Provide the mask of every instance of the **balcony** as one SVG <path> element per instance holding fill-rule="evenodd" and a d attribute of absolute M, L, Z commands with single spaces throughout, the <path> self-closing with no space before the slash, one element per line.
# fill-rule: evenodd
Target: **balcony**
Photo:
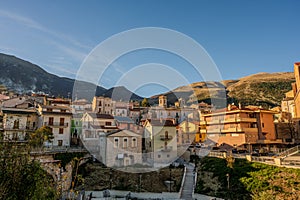
<path fill-rule="evenodd" d="M 23 126 L 13 127 L 9 126 L 5 126 L 4 125 L 3 130 L 8 131 L 34 131 L 38 128 L 34 127 L 30 126 L 31 127 L 25 126 L 27 127 Z"/>
<path fill-rule="evenodd" d="M 207 125 L 216 124 L 220 124 L 222 122 L 219 120 L 210 120 L 212 121 L 207 121 L 206 123 Z"/>
<path fill-rule="evenodd" d="M 222 131 L 219 129 L 207 129 L 207 133 L 220 133 Z"/>
<path fill-rule="evenodd" d="M 62 127 L 60 128 L 65 127 L 63 128 L 68 127 L 68 123 L 52 122 L 54 123 L 44 122 L 45 127 L 46 126 L 53 127 Z"/>
<path fill-rule="evenodd" d="M 257 122 L 257 119 L 255 118 L 251 118 L 247 117 L 249 118 L 245 117 L 239 117 L 235 120 L 238 122 Z"/>
<path fill-rule="evenodd" d="M 160 140 L 166 141 L 174 139 L 173 138 L 173 137 L 168 135 L 160 135 Z"/>

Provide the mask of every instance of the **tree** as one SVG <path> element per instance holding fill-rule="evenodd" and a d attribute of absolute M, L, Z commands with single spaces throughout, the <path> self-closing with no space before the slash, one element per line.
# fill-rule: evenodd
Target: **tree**
<path fill-rule="evenodd" d="M 144 98 L 141 103 L 141 106 L 144 107 L 149 107 L 150 105 L 147 98 Z"/>
<path fill-rule="evenodd" d="M 30 147 L 28 142 L 18 142 L 4 141 L 2 137 L 0 137 L 0 199 L 12 200 L 13 199 L 22 199 L 26 200 L 33 199 L 56 199 L 56 193 L 53 178 L 48 175 L 46 171 L 43 170 L 40 164 L 36 161 L 30 159 Z M 0 133 L 1 136 L 3 136 L 3 133 Z"/>
<path fill-rule="evenodd" d="M 43 126 L 35 131 L 35 132 L 30 135 L 29 143 L 31 147 L 35 148 L 39 148 L 43 146 L 44 142 L 52 142 L 52 141 L 54 138 L 53 134 L 50 127 L 46 126 Z"/>

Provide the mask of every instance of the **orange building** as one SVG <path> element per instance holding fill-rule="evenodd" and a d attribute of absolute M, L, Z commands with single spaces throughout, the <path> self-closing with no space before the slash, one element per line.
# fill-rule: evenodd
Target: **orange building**
<path fill-rule="evenodd" d="M 296 82 L 297 83 L 293 85 L 294 96 L 295 110 L 295 118 L 300 118 L 300 94 L 299 96 L 300 88 L 300 62 L 294 64 L 294 73 Z"/>
<path fill-rule="evenodd" d="M 240 147 L 248 149 L 250 152 L 254 148 L 258 147 L 274 145 L 279 144 L 283 141 L 276 140 L 276 134 L 274 124 L 274 120 L 273 116 L 276 112 L 270 110 L 266 110 L 255 106 L 248 106 L 243 108 L 232 105 L 229 105 L 227 108 L 219 110 L 209 114 L 204 114 L 202 119 L 205 121 L 200 122 L 201 125 L 205 124 L 206 128 L 207 139 L 209 139 L 218 144 L 216 146 L 229 145 L 235 148 Z"/>

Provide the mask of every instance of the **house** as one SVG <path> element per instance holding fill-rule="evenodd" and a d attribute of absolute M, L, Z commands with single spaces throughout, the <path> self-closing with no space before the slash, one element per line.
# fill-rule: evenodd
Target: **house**
<path fill-rule="evenodd" d="M 166 165 L 173 161 L 177 158 L 177 145 L 176 128 L 176 124 L 174 119 L 146 119 L 144 126 L 144 145 L 143 149 L 146 156 L 144 158 L 147 162 L 155 167 L 161 165 Z"/>
<path fill-rule="evenodd" d="M 100 161 L 104 163 L 107 167 L 121 167 L 133 165 L 142 163 L 142 135 L 133 132 L 128 130 L 118 130 L 108 133 L 100 133 Z"/>
<path fill-rule="evenodd" d="M 90 112 L 86 112 L 85 114 L 84 112 L 82 119 L 81 118 L 82 124 L 82 133 L 80 136 L 81 140 L 85 147 L 89 152 L 97 157 L 100 151 L 99 140 L 100 134 L 105 133 L 109 133 L 118 130 L 115 120 L 113 116 L 109 114 L 102 114 Z"/>
<path fill-rule="evenodd" d="M 38 127 L 38 118 L 37 113 L 35 108 L 2 108 L 1 114 L 3 115 L 3 124 L 4 140 L 13 141 L 24 141 L 28 139 L 29 138 L 29 134 L 35 131 Z"/>
<path fill-rule="evenodd" d="M 70 131 L 72 114 L 71 110 L 69 106 L 47 105 L 39 105 L 38 109 L 39 119 L 39 127 L 45 126 L 49 126 L 51 128 L 54 138 L 51 144 L 49 143 L 45 144 L 48 146 L 50 145 L 53 146 L 70 146 L 71 135 Z"/>
<path fill-rule="evenodd" d="M 72 114 L 71 125 L 71 145 L 79 145 L 79 140 L 80 136 L 82 133 L 82 119 L 81 121 L 83 114 L 81 113 L 74 113 Z"/>
<path fill-rule="evenodd" d="M 221 109 L 209 114 L 204 114 L 203 117 L 204 123 L 199 123 L 206 126 L 206 130 L 207 138 L 215 142 L 219 146 L 225 145 L 229 145 L 235 148 L 239 147 L 246 148 L 250 151 L 254 148 L 269 147 L 273 147 L 282 143 L 282 140 L 278 139 L 276 135 L 273 116 L 276 112 L 270 110 L 266 110 L 259 107 L 255 106 L 238 107 L 234 105 L 228 105 L 228 108 Z"/>
<path fill-rule="evenodd" d="M 102 97 L 104 96 L 96 97 L 96 95 L 93 99 L 92 104 L 92 112 L 102 114 L 108 114 L 112 115 L 114 110 L 115 105 L 115 101 L 108 97 Z"/>
<path fill-rule="evenodd" d="M 199 122 L 195 121 L 191 121 L 185 120 L 181 122 L 177 127 L 176 134 L 177 132 L 177 145 L 180 146 L 188 146 L 192 144 L 192 143 L 199 142 Z M 196 133 L 197 135 L 197 142 L 196 139 Z"/>
<path fill-rule="evenodd" d="M 113 111 L 114 116 L 120 116 L 125 117 L 129 116 L 129 109 L 132 109 L 133 107 L 133 103 L 131 102 L 127 102 L 117 101 L 116 103 L 115 101 L 114 113 Z"/>
<path fill-rule="evenodd" d="M 87 112 L 92 110 L 92 104 L 85 99 L 78 99 L 80 100 L 76 100 L 72 102 L 70 106 L 71 106 L 72 112 L 73 113 L 77 113 L 75 114 Z"/>
<path fill-rule="evenodd" d="M 176 119 L 178 123 L 179 122 L 189 118 L 194 119 L 198 117 L 199 115 L 197 109 L 189 107 L 187 107 L 179 105 L 175 107 L 167 107 L 167 97 L 162 95 L 160 96 L 159 97 L 159 105 L 157 106 L 153 106 L 149 109 L 148 114 L 148 118 L 153 119 L 171 119 L 169 118 Z"/>

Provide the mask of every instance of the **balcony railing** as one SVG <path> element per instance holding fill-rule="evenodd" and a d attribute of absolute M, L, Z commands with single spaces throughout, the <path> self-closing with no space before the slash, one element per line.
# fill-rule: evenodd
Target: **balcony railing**
<path fill-rule="evenodd" d="M 164 135 L 160 135 L 160 139 L 165 141 L 168 140 L 172 140 L 173 138 L 174 137 L 167 135 L 169 136 Z"/>
<path fill-rule="evenodd" d="M 55 127 L 68 127 L 68 123 L 52 122 L 54 123 L 44 122 L 45 127 L 46 126 Z"/>
<path fill-rule="evenodd" d="M 4 129 L 2 130 L 9 131 L 34 131 L 38 128 L 34 127 L 27 127 L 29 126 L 23 127 L 25 126 L 13 127 L 6 126 L 2 128 Z"/>

